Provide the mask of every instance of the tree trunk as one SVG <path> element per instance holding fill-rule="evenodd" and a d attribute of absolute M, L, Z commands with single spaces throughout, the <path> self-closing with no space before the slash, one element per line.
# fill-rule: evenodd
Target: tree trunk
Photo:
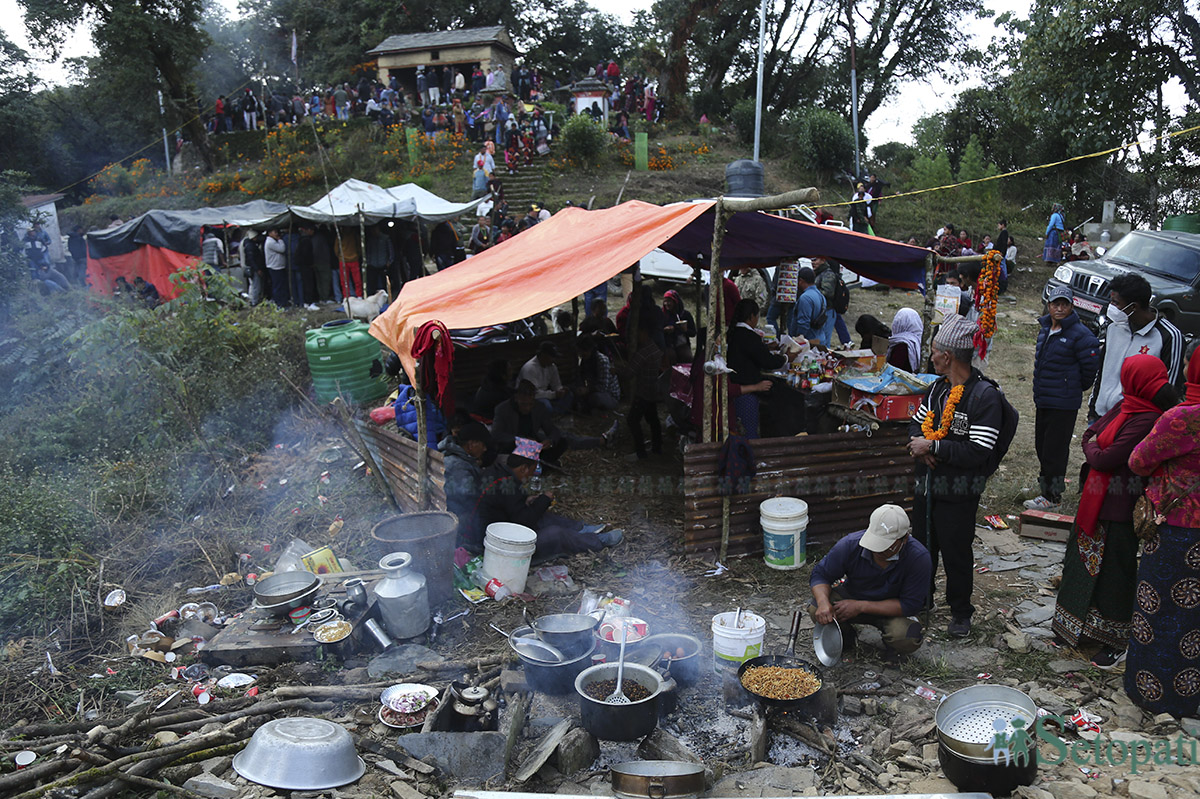
<path fill-rule="evenodd" d="M 171 54 L 160 49 L 156 49 L 151 52 L 160 74 L 168 87 L 168 99 L 183 122 L 182 127 L 188 134 L 196 149 L 207 172 L 214 172 L 215 164 L 206 129 L 200 116 L 197 112 L 198 107 L 193 86 L 187 82 Z"/>

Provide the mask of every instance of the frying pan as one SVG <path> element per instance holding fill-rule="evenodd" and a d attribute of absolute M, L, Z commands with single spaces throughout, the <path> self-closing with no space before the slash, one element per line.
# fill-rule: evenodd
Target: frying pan
<path fill-rule="evenodd" d="M 740 667 L 736 673 L 740 684 L 743 676 L 749 669 L 760 667 L 800 668 L 814 675 L 819 682 L 818 691 L 823 683 L 818 667 L 808 661 L 794 657 L 795 644 L 800 625 L 801 611 L 797 609 L 794 613 L 789 638 L 789 644 L 785 655 L 768 655 L 756 657 L 746 661 Z M 765 706 L 789 710 L 801 708 L 811 701 L 817 692 L 798 699 L 779 700 L 765 697 L 749 689 L 742 683 L 743 688 Z"/>

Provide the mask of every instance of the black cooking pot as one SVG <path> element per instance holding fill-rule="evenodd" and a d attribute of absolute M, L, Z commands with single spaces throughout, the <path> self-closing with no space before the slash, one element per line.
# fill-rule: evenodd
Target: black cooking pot
<path fill-rule="evenodd" d="M 744 662 L 737 671 L 737 678 L 743 689 L 766 707 L 771 707 L 789 711 L 799 711 L 810 716 L 815 715 L 816 698 L 824 682 L 817 666 L 808 661 L 794 657 L 795 641 L 799 629 L 801 611 L 797 610 L 794 614 L 789 636 L 789 644 L 785 655 L 767 655 L 755 657 Z M 742 681 L 745 674 L 748 670 L 759 667 L 773 667 L 789 669 L 803 669 L 818 679 L 818 689 L 809 695 L 798 699 L 773 699 L 754 692 L 747 688 Z"/>
<path fill-rule="evenodd" d="M 996 795 L 1009 795 L 1018 787 L 1031 785 L 1037 778 L 1038 767 L 1035 752 L 1030 752 L 1026 763 L 996 763 L 992 759 L 970 758 L 952 751 L 944 743 L 938 742 L 938 760 L 947 779 L 963 792 L 984 792 Z"/>
<path fill-rule="evenodd" d="M 589 666 L 594 649 L 594 645 L 577 657 L 560 662 L 547 662 L 526 657 L 518 649 L 513 648 L 522 663 L 527 683 L 536 691 L 556 695 L 569 693 L 574 685 L 576 677 Z M 531 628 L 524 627 L 514 630 L 510 642 L 532 632 Z"/>
<path fill-rule="evenodd" d="M 647 698 L 625 704 L 612 704 L 594 699 L 585 692 L 586 687 L 597 682 L 616 679 L 619 663 L 604 663 L 586 668 L 575 680 L 575 688 L 580 698 L 581 710 L 581 721 L 584 728 L 598 739 L 620 741 L 634 740 L 646 736 L 657 727 L 659 716 L 659 705 L 663 682 L 658 673 L 646 667 L 626 662 L 624 666 L 624 679 L 634 681 L 651 692 Z"/>

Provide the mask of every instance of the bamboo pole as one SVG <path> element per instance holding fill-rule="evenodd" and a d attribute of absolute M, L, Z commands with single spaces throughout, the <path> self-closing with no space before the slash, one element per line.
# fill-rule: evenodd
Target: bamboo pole
<path fill-rule="evenodd" d="M 915 372 L 922 371 L 921 365 L 931 356 L 932 334 L 932 319 L 936 295 L 935 276 L 937 260 L 936 254 L 931 251 L 926 257 L 926 288 L 924 302 L 923 323 L 924 321 L 920 359 L 920 363 L 912 365 Z"/>

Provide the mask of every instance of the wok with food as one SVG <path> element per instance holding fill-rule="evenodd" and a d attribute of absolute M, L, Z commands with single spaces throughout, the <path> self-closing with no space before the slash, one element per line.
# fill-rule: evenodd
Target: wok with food
<path fill-rule="evenodd" d="M 822 683 L 818 667 L 807 661 L 794 657 L 795 641 L 800 627 L 800 610 L 794 613 L 789 637 L 789 644 L 785 655 L 769 655 L 753 658 L 743 663 L 737 673 L 738 679 L 746 690 L 765 705 L 787 709 L 799 707 L 820 690 Z"/>

